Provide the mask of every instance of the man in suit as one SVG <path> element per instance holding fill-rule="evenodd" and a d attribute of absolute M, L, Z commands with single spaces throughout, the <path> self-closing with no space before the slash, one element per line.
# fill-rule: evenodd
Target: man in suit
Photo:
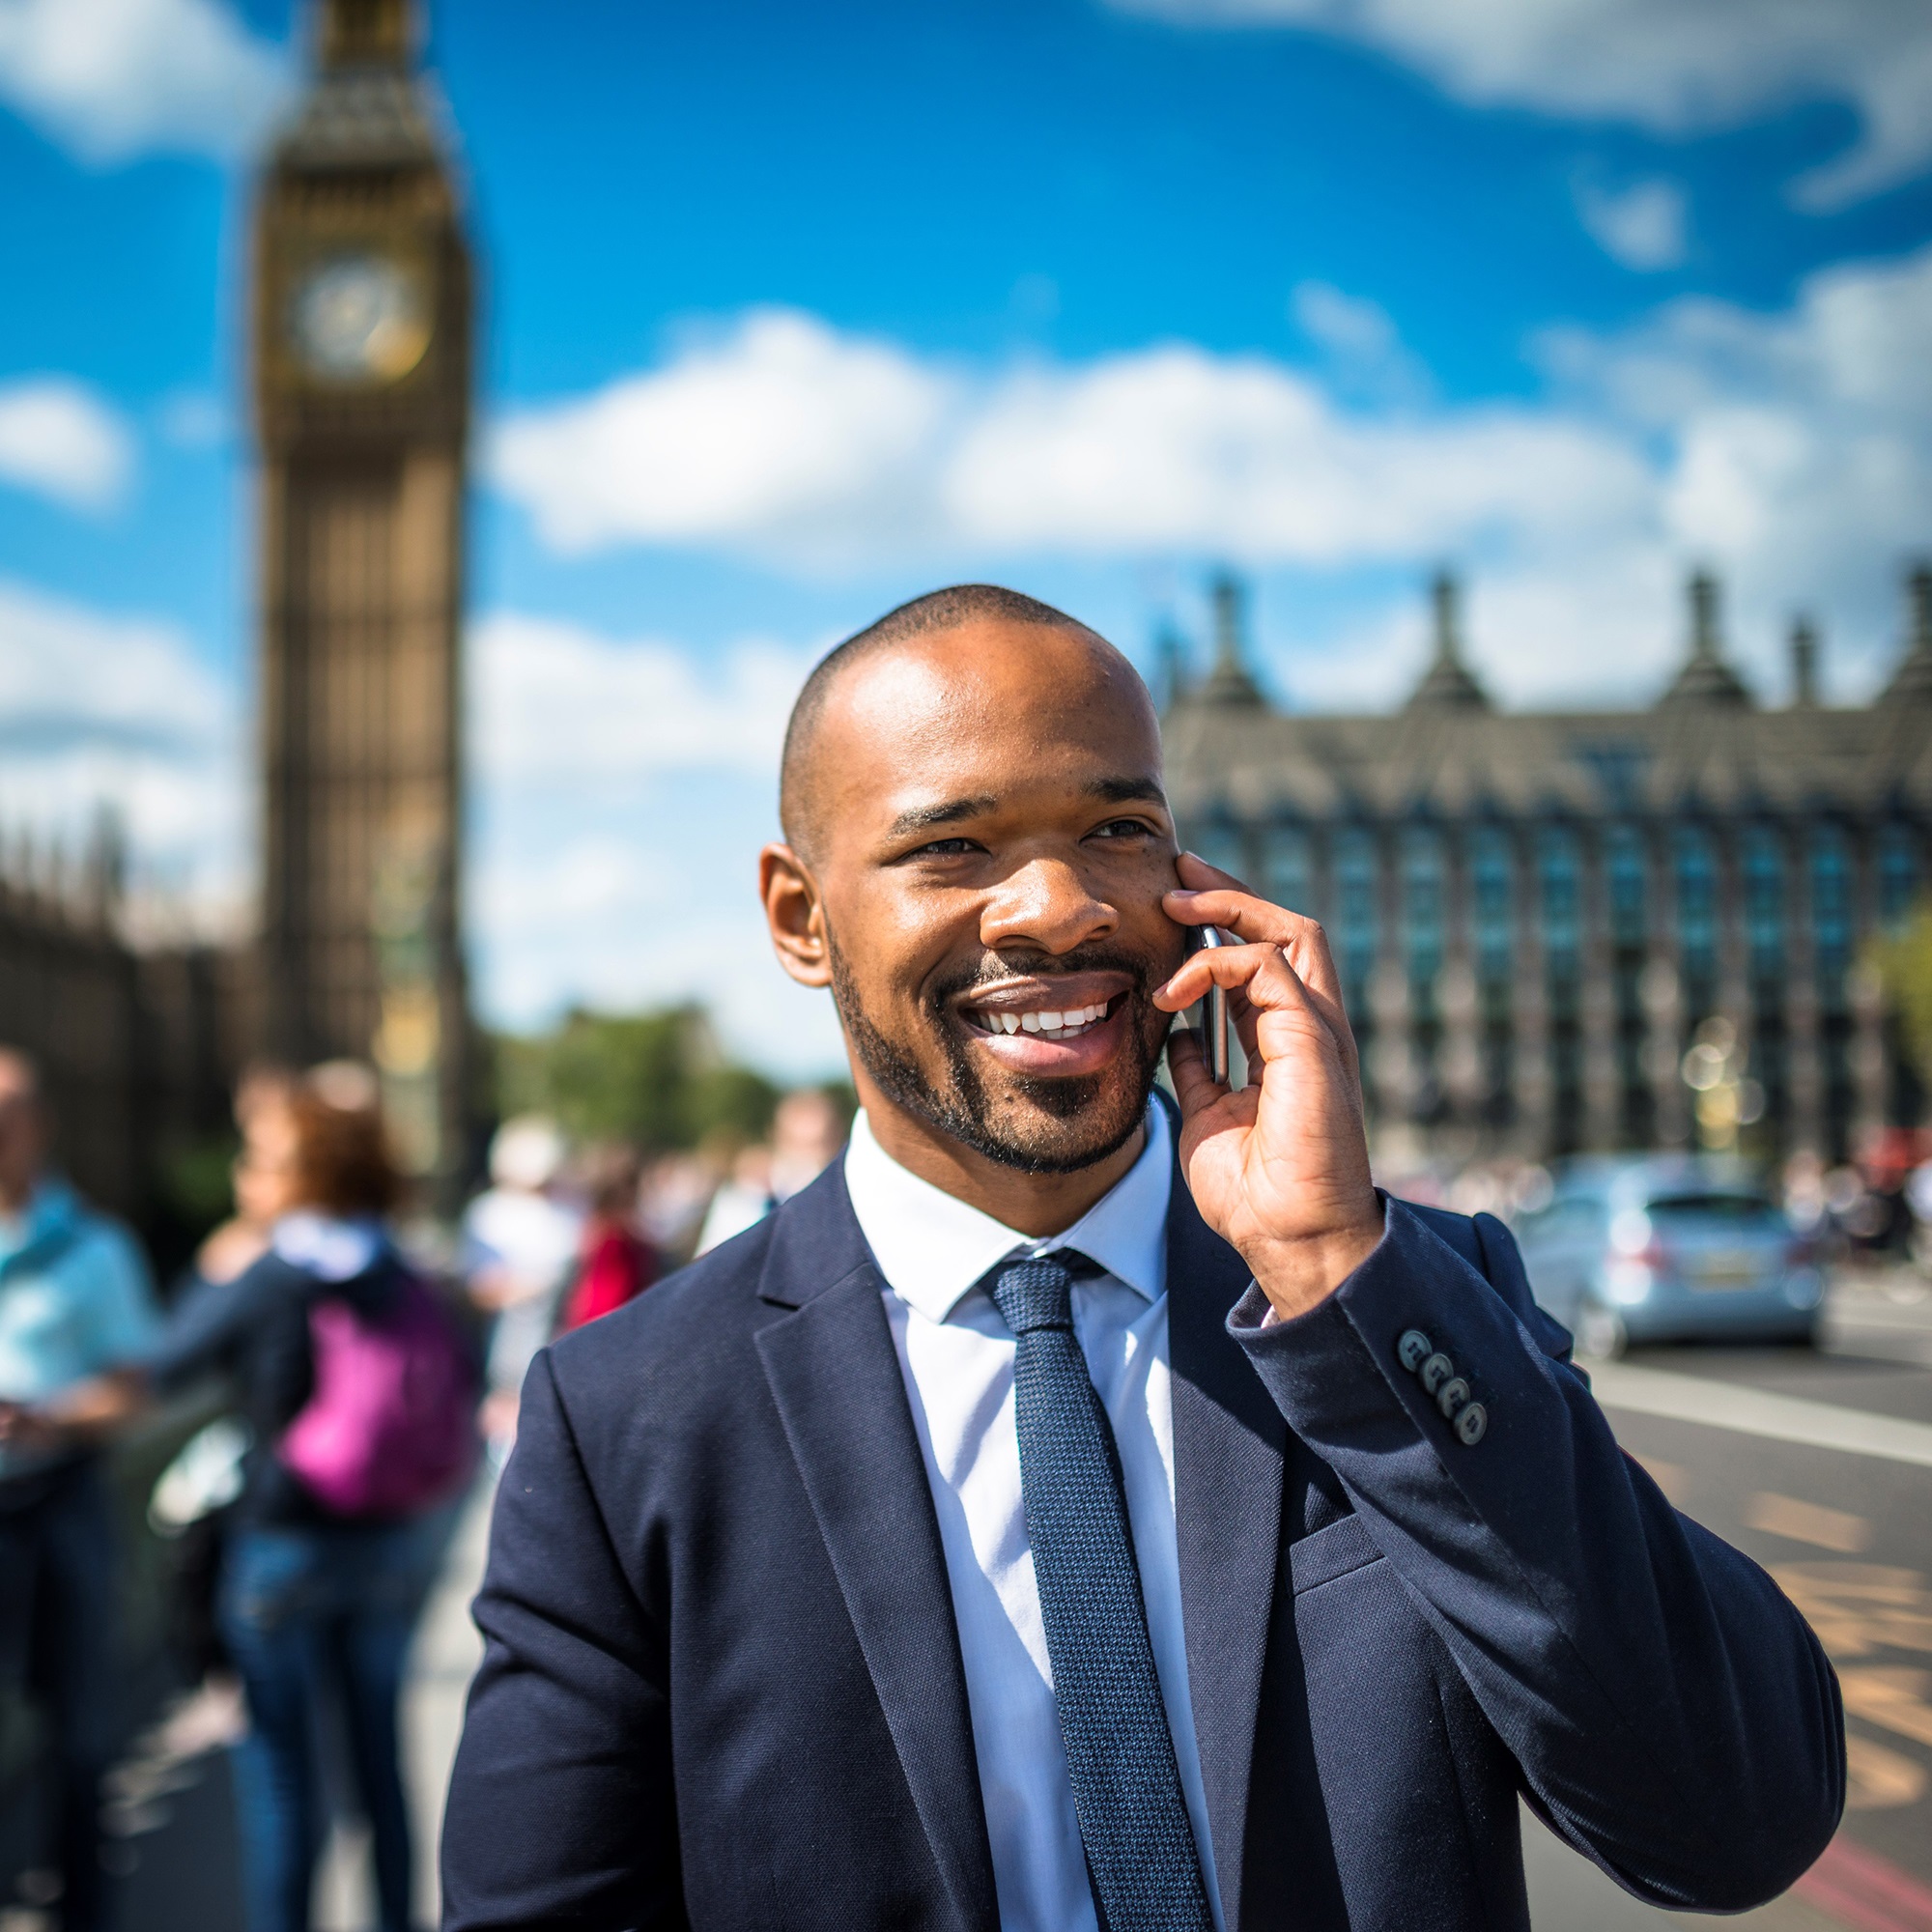
<path fill-rule="evenodd" d="M 795 708 L 762 888 L 775 948 L 793 979 L 833 991 L 864 1109 L 845 1158 L 769 1218 L 532 1367 L 475 1615 L 487 1640 L 448 1803 L 443 1873 L 448 1932 L 692 1926 L 1033 1932 L 1526 1927 L 1518 1796 L 1633 1891 L 1664 1905 L 1738 1910 L 1784 1889 L 1826 1845 L 1843 1803 L 1842 1726 L 1833 1672 L 1802 1621 L 1760 1570 L 1673 1509 L 1617 1446 L 1498 1222 L 1406 1207 L 1372 1186 L 1353 1046 L 1321 929 L 1175 848 L 1152 704 L 1127 662 L 1081 624 L 1013 592 L 965 585 L 902 607 L 828 657 Z M 1237 1091 L 1212 1081 L 1193 1037 L 1168 1029 L 1213 983 L 1226 988 L 1250 1072 Z M 1189 952 L 1187 928 L 1212 924 L 1233 943 Z M 1165 1046 L 1179 1104 L 1150 1096 Z"/>

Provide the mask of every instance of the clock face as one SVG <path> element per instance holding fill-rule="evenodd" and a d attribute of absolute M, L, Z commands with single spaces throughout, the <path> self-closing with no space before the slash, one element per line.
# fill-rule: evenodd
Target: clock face
<path fill-rule="evenodd" d="M 420 361 L 429 342 L 430 325 L 420 281 L 405 265 L 375 253 L 335 256 L 311 270 L 297 286 L 292 306 L 292 332 L 297 350 L 314 377 L 337 384 L 387 383 L 403 377 Z"/>

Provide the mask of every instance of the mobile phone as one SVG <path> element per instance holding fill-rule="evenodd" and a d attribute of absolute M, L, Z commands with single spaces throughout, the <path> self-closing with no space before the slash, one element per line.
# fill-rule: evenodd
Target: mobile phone
<path fill-rule="evenodd" d="M 1200 1029 L 1204 1035 L 1203 1045 L 1207 1065 L 1212 1079 L 1222 1085 L 1228 1084 L 1230 1067 L 1228 1005 L 1226 990 L 1214 984 L 1202 1001 L 1203 1011 Z M 1188 951 L 1218 949 L 1226 944 L 1219 930 L 1211 925 L 1191 926 Z"/>

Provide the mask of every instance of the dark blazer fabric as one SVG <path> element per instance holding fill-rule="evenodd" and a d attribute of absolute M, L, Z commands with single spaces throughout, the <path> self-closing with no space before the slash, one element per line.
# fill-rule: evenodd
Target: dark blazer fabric
<path fill-rule="evenodd" d="M 1190 1688 L 1227 1928 L 1526 1929 L 1517 1797 L 1632 1892 L 1663 1907 L 1738 1911 L 1786 1889 L 1829 1842 L 1844 1801 L 1843 1729 L 1834 1675 L 1804 1622 L 1758 1567 L 1673 1509 L 1639 1466 L 1619 1451 L 1558 1326 L 1534 1306 L 1513 1240 L 1500 1223 L 1389 1202 L 1385 1239 L 1322 1307 L 1273 1329 L 1228 1322 L 1250 1281 L 1236 1254 L 1205 1227 L 1177 1176 L 1167 1241 L 1178 1524 Z M 995 1930 L 1000 1918 L 941 1541 L 873 1264 L 837 1166 L 763 1223 L 535 1361 L 500 1492 L 476 1619 L 487 1641 L 448 1797 L 442 1858 L 446 1932 Z M 1489 1417 L 1480 1441 L 1465 1444 L 1397 1351 L 1412 1328 L 1449 1356 Z"/>

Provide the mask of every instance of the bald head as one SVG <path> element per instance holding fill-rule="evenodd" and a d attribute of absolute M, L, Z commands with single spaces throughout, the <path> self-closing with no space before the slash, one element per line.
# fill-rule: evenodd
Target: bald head
<path fill-rule="evenodd" d="M 827 806 L 827 722 L 861 673 L 894 658 L 921 657 L 940 676 L 968 674 L 981 651 L 1011 650 L 1024 631 L 1054 633 L 1058 648 L 1041 650 L 1065 666 L 1068 645 L 1101 682 L 1138 696 L 1151 723 L 1154 709 L 1137 673 L 1122 654 L 1089 627 L 1042 601 L 997 585 L 971 583 L 939 589 L 898 607 L 834 648 L 810 674 L 790 714 L 781 765 L 780 810 L 786 840 L 809 858 L 822 840 Z M 978 650 L 934 652 L 930 646 L 943 636 L 970 630 Z"/>

